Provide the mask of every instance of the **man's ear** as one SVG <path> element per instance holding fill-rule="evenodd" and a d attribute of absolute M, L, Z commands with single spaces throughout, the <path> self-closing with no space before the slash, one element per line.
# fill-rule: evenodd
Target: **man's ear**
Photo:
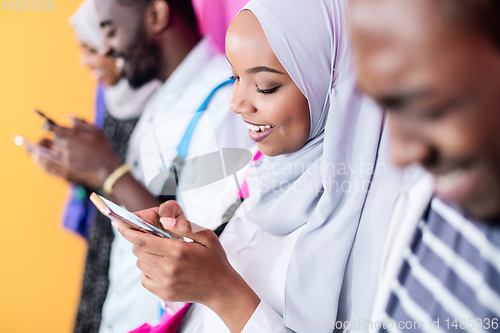
<path fill-rule="evenodd" d="M 154 0 L 149 7 L 146 14 L 146 26 L 148 31 L 154 35 L 160 33 L 167 28 L 170 22 L 170 7 L 166 0 Z"/>

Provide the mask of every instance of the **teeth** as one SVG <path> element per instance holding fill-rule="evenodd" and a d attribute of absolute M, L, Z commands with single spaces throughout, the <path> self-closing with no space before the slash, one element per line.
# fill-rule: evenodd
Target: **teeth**
<path fill-rule="evenodd" d="M 115 59 L 115 65 L 119 72 L 123 69 L 125 62 L 125 61 L 122 57 Z"/>
<path fill-rule="evenodd" d="M 248 128 L 254 133 L 256 133 L 260 128 L 256 126 L 249 124 L 247 124 Z"/>
<path fill-rule="evenodd" d="M 436 177 L 436 190 L 440 192 L 447 192 L 454 189 L 457 185 L 459 185 L 462 180 L 465 173 L 463 170 L 457 170 L 444 175 L 439 175 L 441 176 Z"/>
<path fill-rule="evenodd" d="M 263 132 L 270 129 L 274 127 L 273 125 L 266 125 L 258 126 L 250 124 L 247 123 L 247 127 L 255 133 L 262 132 Z"/>

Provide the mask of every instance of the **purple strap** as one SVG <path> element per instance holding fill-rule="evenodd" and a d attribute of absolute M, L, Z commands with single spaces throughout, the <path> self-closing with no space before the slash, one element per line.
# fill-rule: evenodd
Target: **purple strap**
<path fill-rule="evenodd" d="M 89 199 L 90 192 L 82 186 L 78 186 L 73 184 L 70 193 L 63 218 L 63 225 L 66 229 L 76 233 L 87 239 L 93 219 L 94 213 L 96 209 Z M 96 99 L 95 127 L 102 128 L 104 124 L 104 120 L 107 112 L 104 97 L 104 88 L 101 82 L 97 88 Z"/>

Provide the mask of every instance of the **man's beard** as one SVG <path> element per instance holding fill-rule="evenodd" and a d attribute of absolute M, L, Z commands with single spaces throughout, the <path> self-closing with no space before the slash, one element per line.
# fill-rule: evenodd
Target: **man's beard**
<path fill-rule="evenodd" d="M 126 77 L 131 87 L 136 89 L 158 77 L 160 73 L 161 51 L 159 47 L 154 43 L 147 40 L 147 36 L 143 29 L 140 29 L 137 34 L 129 50 L 126 60 L 127 64 L 126 71 Z"/>

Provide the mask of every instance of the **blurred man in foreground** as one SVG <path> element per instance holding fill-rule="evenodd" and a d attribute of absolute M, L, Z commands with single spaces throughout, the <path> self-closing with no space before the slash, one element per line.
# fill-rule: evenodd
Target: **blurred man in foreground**
<path fill-rule="evenodd" d="M 500 310 L 500 130 L 500 2 L 493 0 L 357 0 L 353 2 L 352 21 L 354 42 L 358 56 L 359 83 L 362 89 L 386 108 L 392 137 L 392 153 L 394 161 L 402 167 L 413 166 L 408 169 L 408 189 L 402 196 L 396 210 L 382 268 L 382 278 L 372 320 L 374 329 L 382 331 L 448 331 L 457 330 L 498 331 Z"/>

